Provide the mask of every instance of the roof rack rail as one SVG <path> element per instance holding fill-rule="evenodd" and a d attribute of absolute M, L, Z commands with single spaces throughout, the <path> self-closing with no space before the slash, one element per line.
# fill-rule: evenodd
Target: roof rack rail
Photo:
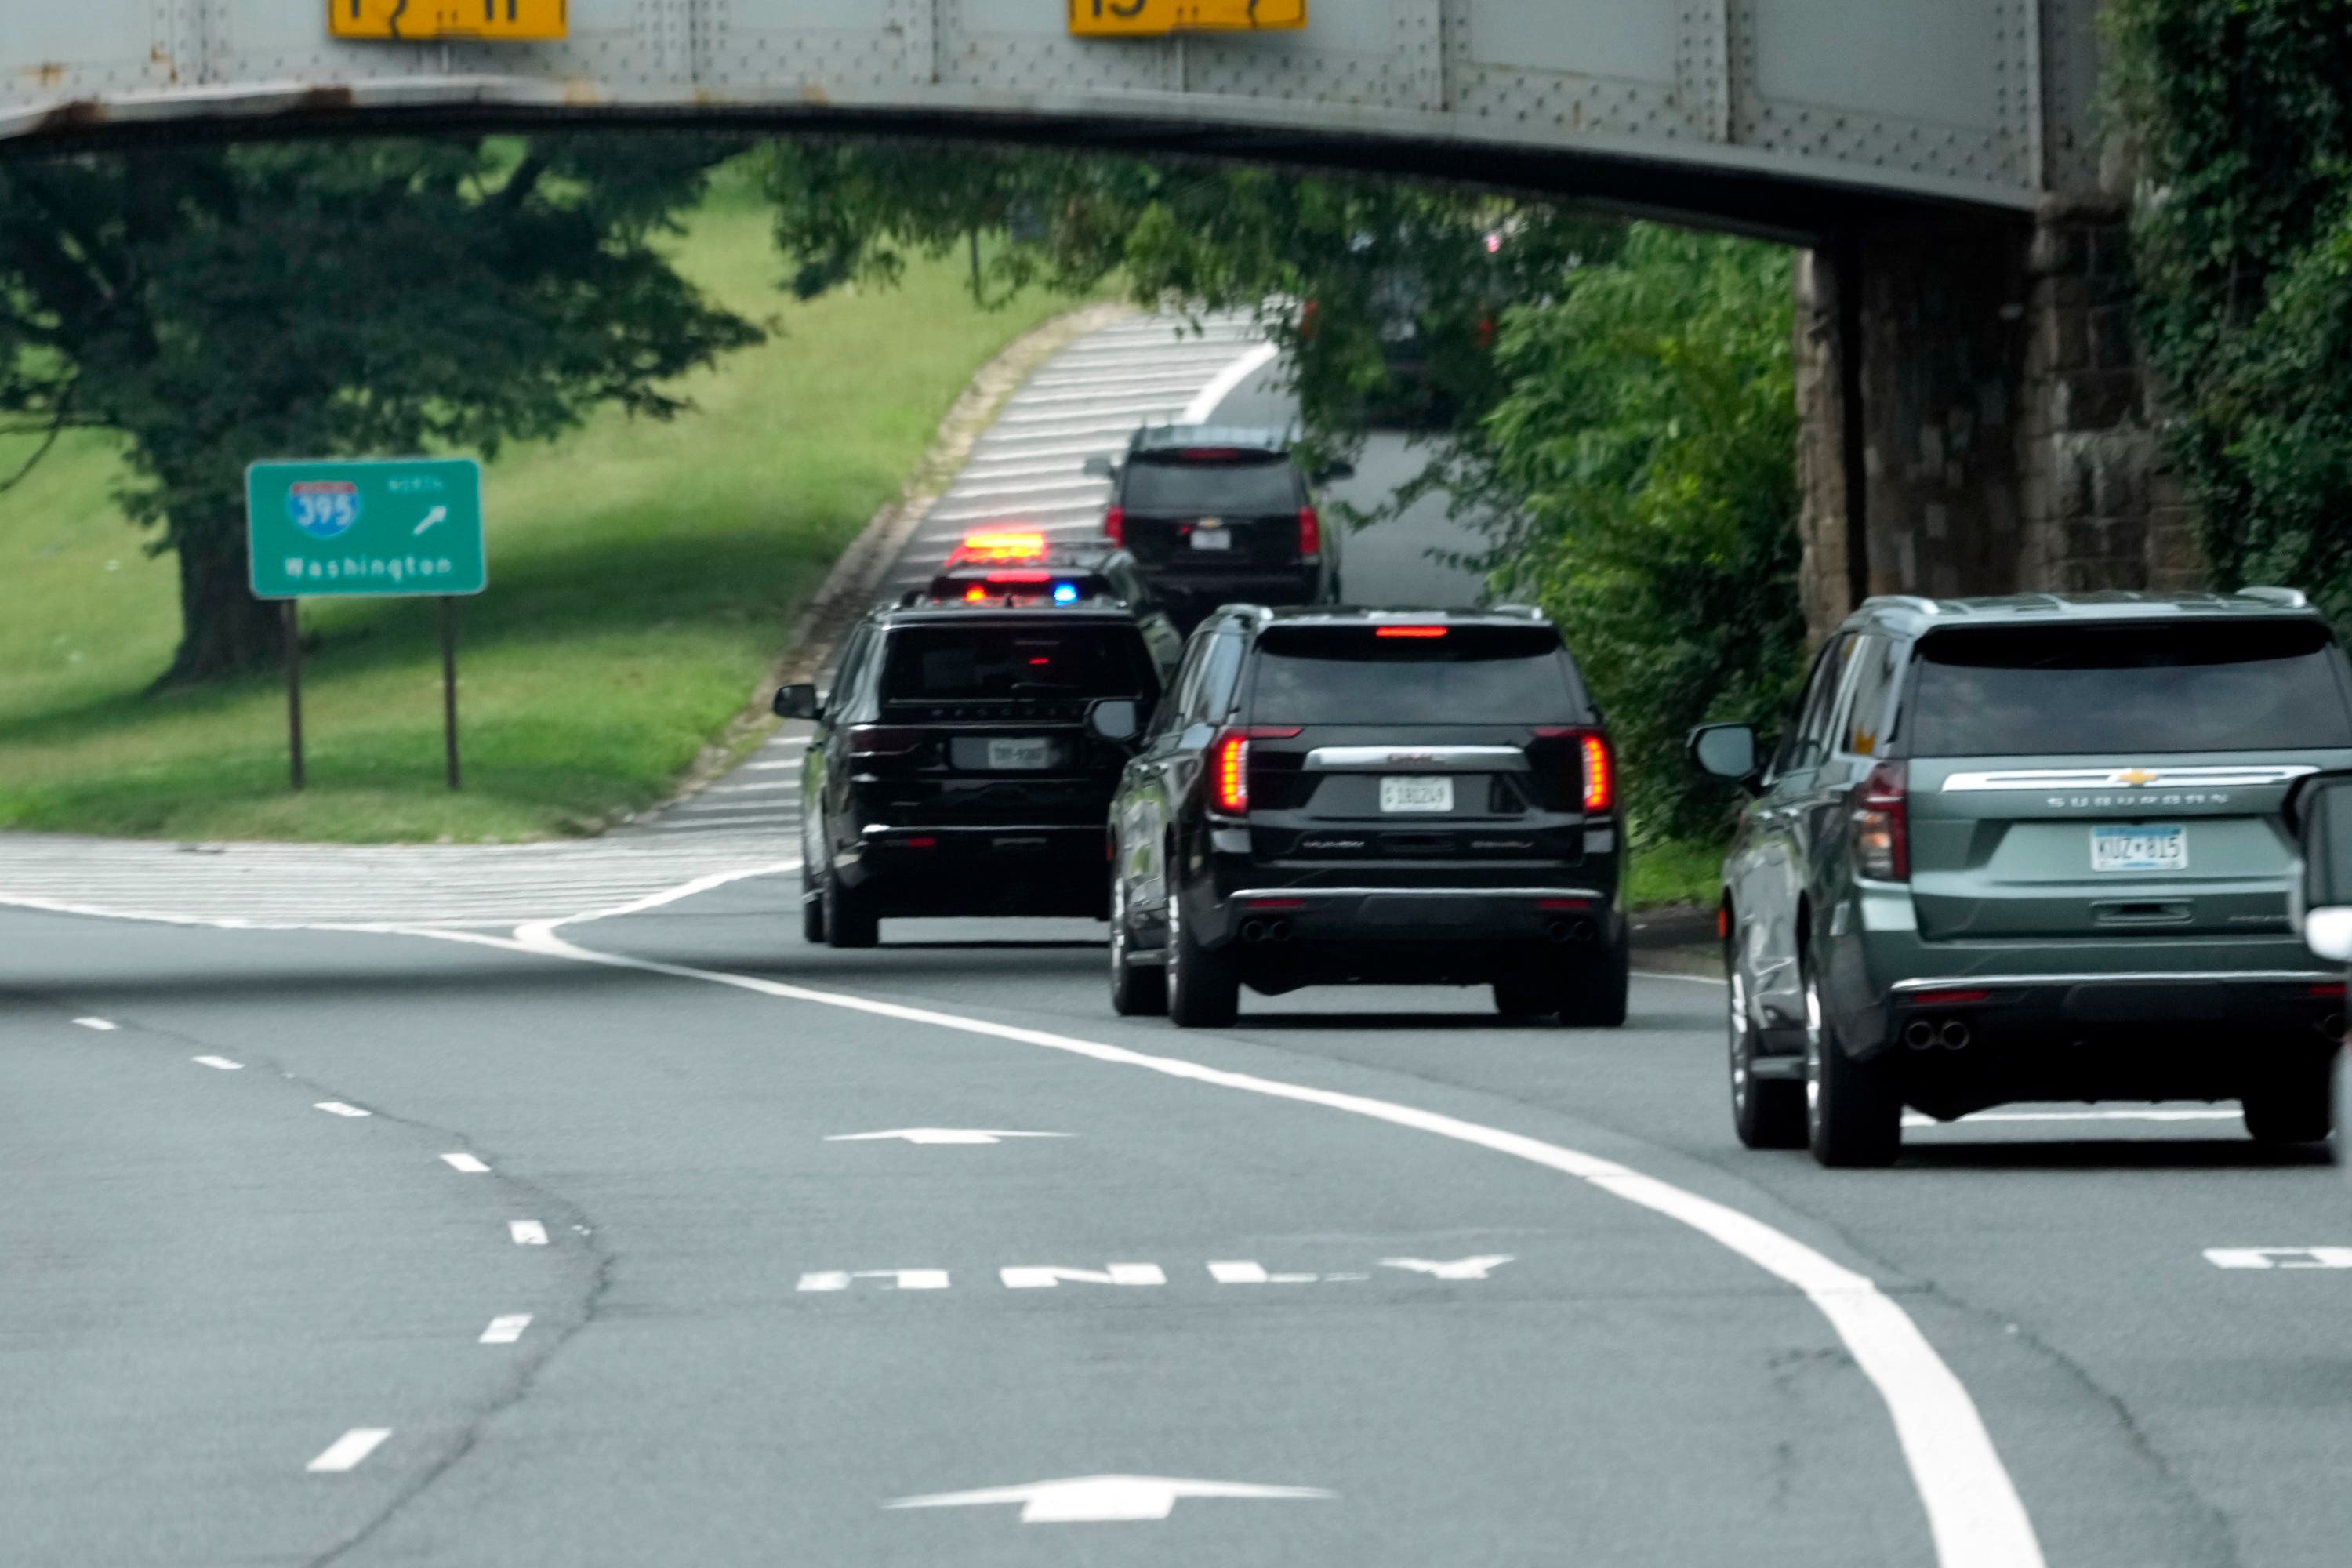
<path fill-rule="evenodd" d="M 1914 595 L 1869 595 L 1859 607 L 1867 608 L 1873 605 L 1905 608 L 1927 616 L 1936 616 L 1941 613 L 1941 606 L 1934 599 Z"/>
<path fill-rule="evenodd" d="M 1518 603 L 1506 603 L 1487 606 L 1480 613 L 1496 615 L 1514 615 L 1539 620 L 1547 618 L 1543 610 L 1536 605 Z"/>
<path fill-rule="evenodd" d="M 2305 609 L 2310 607 L 2307 596 L 2302 590 L 2286 587 L 2261 585 L 2251 585 L 2235 590 L 2237 596 L 2254 599 L 2289 609 Z"/>

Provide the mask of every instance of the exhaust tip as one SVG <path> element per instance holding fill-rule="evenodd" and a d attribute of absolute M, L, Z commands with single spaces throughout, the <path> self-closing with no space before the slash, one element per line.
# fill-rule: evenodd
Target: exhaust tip
<path fill-rule="evenodd" d="M 2332 1013 L 2322 1018 L 2315 1026 L 2324 1037 L 2333 1042 L 2343 1043 L 2346 1037 L 2347 1023 L 2345 1016 L 2340 1013 Z"/>
<path fill-rule="evenodd" d="M 1293 934 L 1290 921 L 1286 919 L 1278 919 L 1268 923 L 1265 933 L 1268 939 L 1276 942 L 1289 942 Z"/>
<path fill-rule="evenodd" d="M 1266 927 L 1265 922 L 1255 920 L 1245 921 L 1240 927 L 1238 934 L 1243 942 L 1256 942 L 1264 940 L 1266 934 Z"/>
<path fill-rule="evenodd" d="M 1927 1019 L 1920 1018 L 1913 1020 L 1905 1026 L 1902 1037 L 1906 1047 L 1915 1050 L 1923 1050 L 1930 1047 L 1937 1042 L 1937 1030 Z"/>
<path fill-rule="evenodd" d="M 1937 1042 L 1947 1049 L 1958 1050 L 1967 1048 L 1972 1038 L 1972 1032 L 1969 1026 L 1965 1020 L 1955 1018 L 1945 1020 L 1937 1033 Z"/>

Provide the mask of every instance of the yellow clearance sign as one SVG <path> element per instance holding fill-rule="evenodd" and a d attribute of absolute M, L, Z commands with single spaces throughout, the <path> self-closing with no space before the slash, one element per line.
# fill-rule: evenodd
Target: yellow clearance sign
<path fill-rule="evenodd" d="M 568 26 L 568 0 L 327 0 L 330 35 L 338 38 L 408 40 L 458 39 L 530 41 L 565 38 Z"/>
<path fill-rule="evenodd" d="M 1068 0 L 1068 31 L 1076 36 L 1111 37 L 1164 36 L 1185 31 L 1296 30 L 1307 26 L 1307 0 Z"/>

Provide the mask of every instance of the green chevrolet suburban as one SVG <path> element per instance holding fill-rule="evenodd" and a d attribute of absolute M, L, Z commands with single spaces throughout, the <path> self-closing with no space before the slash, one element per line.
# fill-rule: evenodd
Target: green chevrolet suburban
<path fill-rule="evenodd" d="M 1943 1120 L 2017 1100 L 2239 1100 L 2250 1134 L 2270 1142 L 2321 1142 L 2332 1128 L 2329 1069 L 2343 1026 L 2344 972 L 2317 964 L 2288 919 L 2287 881 L 2294 852 L 2281 808 L 2303 776 L 2352 765 L 2352 672 L 2326 624 L 2293 589 L 2250 588 L 2232 595 L 1871 598 L 1823 644 L 1789 729 L 1769 756 L 1748 725 L 1705 725 L 1689 738 L 1694 762 L 1749 793 L 1724 867 L 1720 918 L 1728 985 L 1729 1070 L 1735 1130 L 1748 1147 L 1809 1147 L 1825 1165 L 1885 1164 L 1898 1155 L 1905 1106 Z"/>

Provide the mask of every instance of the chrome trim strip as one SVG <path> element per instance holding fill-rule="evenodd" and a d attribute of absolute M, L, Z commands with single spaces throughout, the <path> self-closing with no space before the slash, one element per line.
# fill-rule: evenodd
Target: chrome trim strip
<path fill-rule="evenodd" d="M 1530 769 L 1526 754 L 1519 747 L 1483 745 L 1323 746 L 1308 751 L 1304 766 L 1308 771 L 1429 771 L 1525 772 Z"/>
<path fill-rule="evenodd" d="M 2042 974 L 1969 974 L 1895 982 L 1890 990 L 1896 994 L 1939 989 L 2115 983 L 2217 982 L 2240 981 L 2290 983 L 2336 983 L 2346 978 L 2342 970 L 2304 971 L 2193 971 L 2103 973 L 2056 973 Z"/>
<path fill-rule="evenodd" d="M 2250 786 L 2282 784 L 2321 771 L 2312 764 L 2250 764 L 2149 768 L 2146 769 L 2067 768 L 1956 773 L 1948 776 L 1939 787 L 1943 793 L 2027 790 Z"/>
<path fill-rule="evenodd" d="M 969 834 L 1010 835 L 1057 832 L 1100 834 L 1105 830 L 1098 824 L 1079 824 L 935 825 L 915 824 L 886 825 L 866 825 L 861 831 L 861 837 L 868 837 L 891 834 Z"/>
<path fill-rule="evenodd" d="M 1228 899 L 1316 897 L 1359 897 L 1386 895 L 1418 897 L 1489 897 L 1579 898 L 1602 903 L 1607 896 L 1595 889 L 1580 888 L 1458 888 L 1296 886 L 1266 889 L 1241 889 L 1224 896 Z"/>

